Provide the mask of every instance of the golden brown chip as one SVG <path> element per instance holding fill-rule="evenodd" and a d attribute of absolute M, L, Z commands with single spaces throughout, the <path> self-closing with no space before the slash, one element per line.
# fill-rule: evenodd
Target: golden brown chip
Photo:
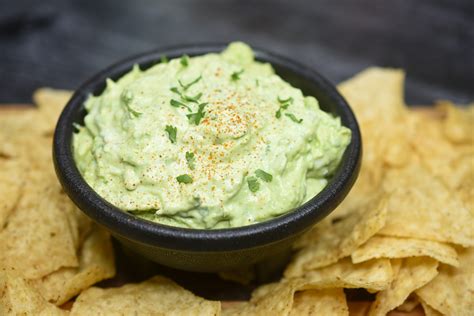
<path fill-rule="evenodd" d="M 313 289 L 336 288 L 364 288 L 372 292 L 383 290 L 388 287 L 393 279 L 393 272 L 391 264 L 388 259 L 383 259 L 373 260 L 354 265 L 349 258 L 345 258 L 330 266 L 308 272 L 298 279 L 307 285 L 299 289 Z"/>
<path fill-rule="evenodd" d="M 42 125 L 44 129 L 43 131 L 45 134 L 52 135 L 57 121 L 62 110 L 71 97 L 72 93 L 69 91 L 52 89 L 48 88 L 42 88 L 34 91 L 33 99 L 34 103 L 38 106 L 40 119 Z"/>
<path fill-rule="evenodd" d="M 370 316 L 379 315 L 383 316 L 403 303 L 410 294 L 430 281 L 437 275 L 437 271 L 438 261 L 425 257 L 414 257 L 410 258 L 404 259 L 400 268 L 389 288 L 378 293 L 377 293 L 375 302 L 371 306 L 369 313 Z"/>
<path fill-rule="evenodd" d="M 78 268 L 62 268 L 40 279 L 35 280 L 35 284 L 44 298 L 57 305 L 61 305 L 84 290 L 96 283 L 102 280 L 115 276 L 115 267 L 113 250 L 109 234 L 95 226 L 92 231 L 85 240 L 79 253 L 80 262 Z"/>
<path fill-rule="evenodd" d="M 220 312 L 220 302 L 210 301 L 201 298 L 182 288 L 170 280 L 163 277 L 156 276 L 148 280 L 137 284 L 128 284 L 121 287 L 104 289 L 93 287 L 81 293 L 74 303 L 70 314 L 74 316 L 103 315 L 178 315 L 218 315 Z"/>
<path fill-rule="evenodd" d="M 420 302 L 417 296 L 413 294 L 412 294 L 399 306 L 396 309 L 396 310 L 401 312 L 408 313 L 414 310 L 420 303 Z"/>
<path fill-rule="evenodd" d="M 4 160 L 0 158 L 0 232 L 2 231 L 8 217 L 13 210 L 17 203 L 19 199 L 22 192 L 22 188 L 24 184 L 24 178 L 23 171 L 20 164 L 17 161 L 8 159 Z"/>
<path fill-rule="evenodd" d="M 458 269 L 447 265 L 441 265 L 439 269 L 439 275 L 429 283 L 415 292 L 421 300 L 438 311 L 446 315 L 470 315 L 474 310 L 474 248 L 458 249 L 460 265 Z"/>
<path fill-rule="evenodd" d="M 473 130 L 474 122 L 474 105 L 466 106 L 456 106 L 452 103 L 448 101 L 439 101 L 436 105 L 436 109 L 442 111 L 446 117 L 443 121 L 443 132 L 447 139 L 453 143 L 458 144 L 474 144 L 474 134 Z"/>
<path fill-rule="evenodd" d="M 251 267 L 245 267 L 237 270 L 225 271 L 219 272 L 218 274 L 221 279 L 231 281 L 245 285 L 250 284 L 256 278 L 256 274 L 255 270 L 253 266 L 249 266 Z"/>
<path fill-rule="evenodd" d="M 293 304 L 294 294 L 305 282 L 301 280 L 291 280 L 287 282 L 272 283 L 264 285 L 258 288 L 252 293 L 252 297 L 250 301 L 241 303 L 234 305 L 227 309 L 223 310 L 223 315 L 229 316 L 246 315 L 288 315 L 291 310 Z"/>
<path fill-rule="evenodd" d="M 441 262 L 455 266 L 458 266 L 458 257 L 455 249 L 447 244 L 433 241 L 410 238 L 404 238 L 381 236 L 374 236 L 351 254 L 352 262 L 357 263 L 378 258 L 387 258 L 391 259 L 396 258 L 402 258 L 422 256 L 429 256 Z"/>
<path fill-rule="evenodd" d="M 413 149 L 421 157 L 421 163 L 434 175 L 443 181 L 443 183 L 452 189 L 458 188 L 466 172 L 472 172 L 472 157 L 474 154 L 474 148 L 472 144 L 468 143 L 455 144 L 445 137 L 443 130 L 443 121 L 428 117 L 423 113 L 413 112 L 410 117 L 410 125 L 413 125 L 412 134 L 409 138 Z"/>
<path fill-rule="evenodd" d="M 307 271 L 326 266 L 336 262 L 341 258 L 348 256 L 384 226 L 387 212 L 386 205 L 386 197 L 382 194 L 376 196 L 365 205 L 359 209 L 351 213 L 344 218 L 332 225 L 326 225 L 319 227 L 313 232 L 309 233 L 313 238 L 306 237 L 300 241 L 299 247 L 306 246 L 294 258 L 285 271 L 285 277 L 296 277 L 302 275 Z M 306 245 L 301 243 L 306 241 Z"/>
<path fill-rule="evenodd" d="M 68 312 L 60 309 L 47 301 L 38 293 L 28 280 L 23 279 L 22 277 L 13 272 L 0 271 L 0 315 L 9 316 L 7 315 L 44 316 L 68 315 Z"/>
<path fill-rule="evenodd" d="M 404 73 L 402 70 L 395 69 L 371 67 L 359 73 L 350 79 L 339 84 L 338 88 L 341 93 L 346 99 L 354 110 L 359 121 L 364 122 L 375 122 L 379 120 L 394 119 L 404 116 L 405 108 L 403 97 Z"/>
<path fill-rule="evenodd" d="M 384 184 L 387 190 L 391 192 L 388 201 L 388 211 L 386 224 L 378 234 L 390 236 L 417 238 L 452 243 L 464 246 L 474 246 L 474 232 L 473 228 L 474 216 L 464 205 L 457 195 L 446 187 L 442 182 L 416 162 L 409 166 L 401 169 L 388 170 Z"/>
<path fill-rule="evenodd" d="M 336 316 L 340 315 L 342 316 L 349 315 L 349 312 L 345 296 L 343 289 L 337 288 L 332 289 L 318 290 L 309 290 L 295 293 L 292 309 L 289 314 L 290 316 L 311 315 L 327 315 Z"/>
<path fill-rule="evenodd" d="M 421 299 L 421 304 L 423 308 L 425 315 L 426 316 L 441 316 L 444 314 L 442 314 L 430 306 L 422 300 Z"/>
<path fill-rule="evenodd" d="M 73 235 L 70 228 L 65 207 L 58 198 L 60 193 L 59 187 L 53 183 L 45 183 L 43 187 L 29 183 L 24 186 L 23 194 L 15 211 L 10 216 L 7 225 L 0 234 L 0 265 L 7 267 L 13 267 L 28 279 L 40 278 L 63 267 L 78 267 L 78 262 Z"/>

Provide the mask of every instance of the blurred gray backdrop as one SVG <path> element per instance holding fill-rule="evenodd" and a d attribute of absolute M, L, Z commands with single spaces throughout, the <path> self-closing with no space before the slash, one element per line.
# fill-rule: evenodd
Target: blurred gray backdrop
<path fill-rule="evenodd" d="M 146 0 L 83 0 L 79 1 L 49 0 L 38 1 L 0 0 L 0 103 L 13 102 L 30 102 L 32 91 L 40 86 L 73 89 L 96 72 L 110 64 L 129 55 L 164 46 L 186 43 L 241 40 L 295 59 L 317 70 L 335 83 L 345 79 L 366 67 L 373 65 L 404 68 L 407 73 L 406 99 L 410 104 L 429 104 L 438 99 L 449 99 L 462 103 L 474 101 L 474 0 L 395 1 L 267 0 L 170 0 L 166 1 Z"/>

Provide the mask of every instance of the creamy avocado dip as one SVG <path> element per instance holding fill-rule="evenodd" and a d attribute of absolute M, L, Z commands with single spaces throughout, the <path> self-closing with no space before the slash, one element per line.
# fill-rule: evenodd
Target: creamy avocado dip
<path fill-rule="evenodd" d="M 342 155 L 351 138 L 350 130 L 340 124 L 340 120 L 321 110 L 315 97 L 306 96 L 276 75 L 270 65 L 255 61 L 252 49 L 244 43 L 231 43 L 221 54 L 209 54 L 192 58 L 187 56 L 162 62 L 144 71 L 136 67 L 117 81 L 108 80 L 102 95 L 89 97 L 85 103 L 87 113 L 84 123 L 73 136 L 73 150 L 76 163 L 85 180 L 98 194 L 117 207 L 149 220 L 169 225 L 202 229 L 236 227 L 267 220 L 285 213 L 298 206 L 321 191 L 339 164 Z"/>

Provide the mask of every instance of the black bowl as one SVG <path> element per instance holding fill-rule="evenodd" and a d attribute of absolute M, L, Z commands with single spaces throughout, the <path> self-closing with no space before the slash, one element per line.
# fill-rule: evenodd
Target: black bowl
<path fill-rule="evenodd" d="M 165 55 L 170 58 L 175 58 L 185 54 L 192 56 L 221 51 L 227 46 L 223 44 L 182 46 L 156 50 L 126 59 L 111 66 L 93 77 L 76 91 L 64 109 L 57 124 L 54 136 L 53 155 L 56 173 L 65 191 L 77 206 L 93 220 L 108 230 L 127 247 L 156 262 L 179 269 L 202 272 L 214 272 L 232 269 L 253 264 L 268 258 L 276 258 L 289 249 L 296 238 L 335 209 L 349 191 L 357 177 L 360 165 L 362 147 L 360 133 L 355 116 L 346 102 L 333 85 L 316 72 L 293 61 L 259 49 L 254 49 L 257 60 L 270 63 L 279 75 L 294 86 L 302 90 L 305 95 L 311 95 L 317 98 L 322 109 L 340 117 L 342 124 L 352 130 L 352 139 L 344 154 L 339 167 L 327 186 L 315 197 L 303 205 L 279 217 L 260 223 L 242 227 L 211 230 L 187 229 L 163 225 L 140 219 L 113 206 L 98 195 L 85 181 L 76 167 L 72 152 L 73 123 L 82 124 L 85 115 L 84 102 L 90 94 L 99 95 L 104 89 L 107 78 L 118 79 L 137 64 L 144 70 L 159 62 L 161 56 Z"/>

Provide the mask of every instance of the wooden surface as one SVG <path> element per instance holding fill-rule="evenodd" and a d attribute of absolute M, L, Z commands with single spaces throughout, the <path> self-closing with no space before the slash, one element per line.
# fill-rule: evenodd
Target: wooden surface
<path fill-rule="evenodd" d="M 408 104 L 432 104 L 435 99 L 448 99 L 458 103 L 466 103 L 474 99 L 474 0 L 409 0 L 387 1 L 355 0 L 160 0 L 42 0 L 0 0 L 0 103 L 13 102 L 30 102 L 31 91 L 41 86 L 74 89 L 87 78 L 106 66 L 129 55 L 163 46 L 194 42 L 224 41 L 241 40 L 296 59 L 321 72 L 333 82 L 339 82 L 372 65 L 404 68 L 407 72 L 406 96 Z"/>
<path fill-rule="evenodd" d="M 238 301 L 248 300 L 252 291 L 259 285 L 257 282 L 245 285 L 223 280 L 215 274 L 205 273 L 196 273 L 178 270 L 159 265 L 123 249 L 117 241 L 113 240 L 117 273 L 114 278 L 100 282 L 97 286 L 106 287 L 113 287 L 122 285 L 131 282 L 140 282 L 157 274 L 169 277 L 182 286 L 196 294 L 207 299 L 223 301 L 223 307 L 224 309 Z M 365 316 L 370 306 L 371 302 L 374 298 L 374 295 L 359 289 L 346 289 L 345 291 L 350 313 L 350 316 Z M 29 110 L 34 106 L 30 104 L 19 104 L 0 104 L 0 113 Z M 394 311 L 390 312 L 388 316 L 423 316 L 424 313 L 420 305 L 416 309 L 409 313 Z M 282 271 L 277 271 L 271 278 L 276 281 L 280 278 Z M 73 302 L 68 302 L 61 307 L 70 309 Z M 425 113 L 430 113 L 428 109 L 424 109 Z M 270 278 L 268 282 L 273 281 Z"/>

